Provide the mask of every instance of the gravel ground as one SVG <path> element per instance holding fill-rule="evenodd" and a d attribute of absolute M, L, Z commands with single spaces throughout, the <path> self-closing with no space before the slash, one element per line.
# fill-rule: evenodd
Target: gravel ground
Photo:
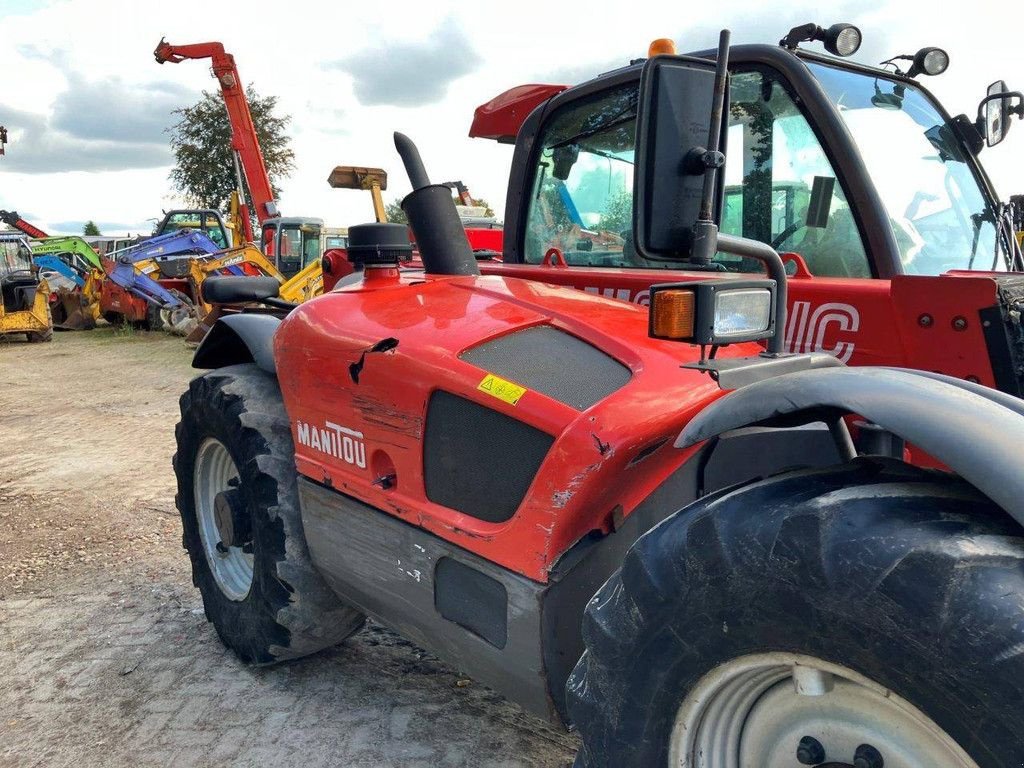
<path fill-rule="evenodd" d="M 189 352 L 179 338 L 103 327 L 90 333 L 60 334 L 47 346 L 0 340 L 0 725 L 0 766 L 245 765 L 384 767 L 426 766 L 559 767 L 570 765 L 577 741 L 565 732 L 537 720 L 391 632 L 372 624 L 341 646 L 310 658 L 272 668 L 246 668 L 224 649 L 204 617 L 198 593 L 192 586 L 173 497 L 174 483 L 170 465 L 178 397 L 192 374 Z"/>

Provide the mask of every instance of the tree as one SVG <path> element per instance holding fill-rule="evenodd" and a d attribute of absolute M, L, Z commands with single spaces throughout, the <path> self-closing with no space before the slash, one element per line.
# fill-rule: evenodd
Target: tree
<path fill-rule="evenodd" d="M 95 222 L 90 220 L 85 223 L 83 230 L 83 235 L 88 236 L 101 236 L 101 232 Z"/>
<path fill-rule="evenodd" d="M 393 223 L 408 224 L 408 220 L 404 211 L 401 207 L 401 200 L 395 199 L 385 205 L 385 212 L 387 221 Z"/>
<path fill-rule="evenodd" d="M 204 91 L 199 103 L 173 111 L 180 119 L 170 130 L 170 143 L 176 163 L 170 174 L 170 179 L 178 192 L 193 206 L 227 211 L 231 192 L 237 187 L 231 148 L 231 128 L 221 95 Z M 294 151 L 289 147 L 291 139 L 286 130 L 292 118 L 276 116 L 277 98 L 273 96 L 260 97 L 251 84 L 245 92 L 275 198 L 281 194 L 277 182 L 294 170 Z M 252 199 L 247 187 L 243 191 L 247 199 Z"/>

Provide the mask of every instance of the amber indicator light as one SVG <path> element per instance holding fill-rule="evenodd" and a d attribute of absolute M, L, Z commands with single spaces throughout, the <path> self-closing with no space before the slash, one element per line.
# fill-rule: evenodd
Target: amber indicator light
<path fill-rule="evenodd" d="M 653 320 L 653 335 L 658 338 L 677 339 L 685 339 L 693 337 L 694 323 L 695 296 L 693 291 L 680 289 L 670 289 L 655 292 L 653 296 L 652 316 Z"/>

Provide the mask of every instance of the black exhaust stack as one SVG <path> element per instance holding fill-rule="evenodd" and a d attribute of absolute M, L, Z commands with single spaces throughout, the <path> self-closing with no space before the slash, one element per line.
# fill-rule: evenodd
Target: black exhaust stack
<path fill-rule="evenodd" d="M 449 188 L 439 184 L 431 184 L 416 145 L 404 134 L 396 132 L 394 138 L 396 147 L 402 159 L 413 188 L 412 192 L 402 200 L 401 205 L 411 227 L 426 273 L 448 275 L 479 275 L 480 271 L 460 220 Z"/>

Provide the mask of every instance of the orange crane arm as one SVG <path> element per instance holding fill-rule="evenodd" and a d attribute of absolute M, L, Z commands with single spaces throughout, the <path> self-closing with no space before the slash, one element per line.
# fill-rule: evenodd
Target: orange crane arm
<path fill-rule="evenodd" d="M 154 51 L 155 60 L 159 63 L 179 63 L 187 59 L 211 59 L 212 74 L 219 81 L 231 128 L 231 144 L 236 163 L 236 175 L 242 170 L 250 192 L 253 211 L 261 224 L 267 219 L 279 215 L 265 163 L 243 87 L 233 56 L 225 51 L 222 43 L 214 42 L 175 46 L 162 39 Z M 239 207 L 246 241 L 253 242 L 248 205 L 244 203 Z"/>

